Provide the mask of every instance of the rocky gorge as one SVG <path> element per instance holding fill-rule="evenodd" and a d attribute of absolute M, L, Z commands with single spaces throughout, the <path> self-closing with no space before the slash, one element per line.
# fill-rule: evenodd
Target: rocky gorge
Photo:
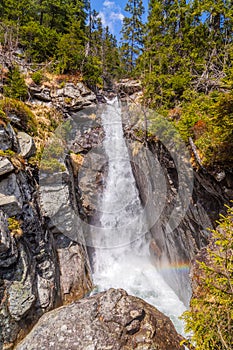
<path fill-rule="evenodd" d="M 123 290 L 113 289 L 87 297 L 93 289 L 91 266 L 93 252 L 85 226 L 98 221 L 97 200 L 103 190 L 107 169 L 102 153 L 97 150 L 103 140 L 104 134 L 100 120 L 101 107 L 97 109 L 97 96 L 80 82 L 65 82 L 59 86 L 46 84 L 39 86 L 29 85 L 30 100 L 28 104 L 29 108 L 57 108 L 67 122 L 62 130 L 67 130 L 72 136 L 72 143 L 68 137 L 69 152 L 62 156 L 58 146 L 54 154 L 47 146 L 48 153 L 43 153 L 40 172 L 29 160 L 36 154 L 36 138 L 23 128 L 20 113 L 6 112 L 8 119 L 2 121 L 0 127 L 0 143 L 2 152 L 0 162 L 0 210 L 1 221 L 0 244 L 0 298 L 1 302 L 0 317 L 0 349 L 54 349 L 182 349 L 180 342 L 183 338 L 177 334 L 170 320 L 153 307 L 138 298 L 130 296 Z M 186 186 L 185 173 L 178 174 L 175 163 L 166 147 L 153 136 L 138 135 L 139 121 L 127 111 L 123 124 L 129 150 L 133 172 L 142 204 L 148 203 L 148 188 L 150 192 L 150 214 L 157 205 L 158 185 L 151 159 L 155 157 L 161 168 L 166 186 L 166 196 L 162 212 L 155 224 L 151 225 L 149 242 L 151 255 L 154 264 L 183 301 L 187 304 L 191 294 L 188 272 L 180 273 L 179 266 L 184 265 L 188 266 L 200 249 L 208 243 L 208 234 L 207 227 L 215 226 L 215 221 L 232 196 L 233 176 L 231 171 L 225 171 L 222 178 L 220 169 L 216 174 L 210 174 L 202 169 L 193 172 L 193 190 L 190 194 L 185 214 L 179 224 L 172 232 L 168 231 L 166 225 L 174 208 L 180 188 Z M 132 83 L 123 82 L 118 88 L 121 95 L 140 92 L 137 82 L 134 89 Z M 50 164 L 52 172 L 48 169 L 48 156 L 56 159 L 57 163 Z M 175 268 L 168 271 L 162 269 L 166 263 Z M 30 334 L 19 344 L 28 332 Z M 83 225 L 79 224 L 80 217 Z"/>

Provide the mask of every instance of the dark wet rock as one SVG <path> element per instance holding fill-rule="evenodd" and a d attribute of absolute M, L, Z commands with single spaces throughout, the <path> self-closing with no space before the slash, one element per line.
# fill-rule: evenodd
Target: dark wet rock
<path fill-rule="evenodd" d="M 78 187 L 81 194 L 82 207 L 85 212 L 87 217 L 90 218 L 94 217 L 96 214 L 98 209 L 99 197 L 103 190 L 104 183 L 104 179 L 106 172 L 106 160 L 105 156 L 97 151 L 92 151 L 85 157 L 81 168 L 78 175 Z"/>
<path fill-rule="evenodd" d="M 8 224 L 6 215 L 1 211 L 0 212 L 0 268 L 6 268 L 10 266 L 15 263 L 18 257 L 18 250 L 15 243 L 14 239 L 11 235 L 8 228 Z"/>
<path fill-rule="evenodd" d="M 32 137 L 26 133 L 24 132 L 19 132 L 17 133 L 17 137 L 19 144 L 20 151 L 19 153 L 22 157 L 27 158 L 28 158 L 35 155 L 36 151 L 36 148 L 35 143 Z"/>
<path fill-rule="evenodd" d="M 64 350 L 76 349 L 77 350 L 100 350 L 141 349 L 146 350 L 153 349 L 168 350 L 185 349 L 180 344 L 182 337 L 178 335 L 170 319 L 153 307 L 142 300 L 129 295 L 123 290 L 110 289 L 106 292 L 104 292 L 68 305 L 43 315 L 31 332 L 16 348 L 16 350 L 45 350 L 49 349 Z"/>
<path fill-rule="evenodd" d="M 20 211 L 14 213 L 13 210 L 5 210 L 9 207 L 2 207 L 3 211 L 9 216 L 15 216 L 21 224 L 22 233 L 20 237 L 11 237 L 11 247 L 4 254 L 0 254 L 0 278 L 2 282 L 0 289 L 0 323 L 1 329 L 0 340 L 0 344 L 13 344 L 16 340 L 19 334 L 24 335 L 28 330 L 37 320 L 42 313 L 54 307 L 59 301 L 59 277 L 52 237 L 43 225 L 43 219 L 38 208 L 35 189 L 33 180 L 27 172 L 20 172 L 16 175 L 12 174 L 0 182 L 3 198 L 7 198 L 7 193 L 14 193 L 21 207 Z M 46 297 L 47 301 L 45 307 L 42 301 Z"/>
<path fill-rule="evenodd" d="M 8 308 L 9 314 L 12 319 L 16 321 L 20 321 L 27 311 L 28 312 L 30 310 L 36 298 L 34 291 L 33 293 L 34 286 L 35 264 L 28 260 L 30 258 L 27 254 L 26 249 L 23 245 L 19 243 L 18 249 L 19 253 L 19 259 L 14 272 L 14 276 L 11 283 L 9 283 L 8 294 Z"/>
<path fill-rule="evenodd" d="M 9 233 L 7 220 L 6 217 L 2 211 L 0 211 L 0 253 L 7 251 L 10 247 L 10 237 Z"/>
<path fill-rule="evenodd" d="M 78 206 L 77 197 L 75 191 L 75 175 L 78 176 L 79 168 L 76 168 L 76 175 L 74 166 L 67 160 L 67 171 L 55 174 L 48 174 L 41 172 L 40 189 L 40 204 L 44 213 L 48 220 L 48 226 L 54 238 L 55 247 L 59 263 L 60 285 L 61 298 L 63 303 L 83 297 L 92 287 L 92 282 L 89 261 L 86 250 L 83 229 Z"/>
<path fill-rule="evenodd" d="M 104 93 L 98 93 L 96 96 L 98 102 L 101 103 L 106 103 L 106 97 L 102 94 Z"/>
<path fill-rule="evenodd" d="M 72 141 L 70 144 L 70 149 L 73 153 L 70 156 L 70 161 L 74 178 L 74 183 L 77 202 L 81 216 L 84 215 L 88 222 L 95 216 L 97 209 L 98 199 L 103 189 L 105 173 L 106 172 L 107 162 L 102 146 L 102 142 L 104 137 L 104 133 L 97 115 L 96 114 L 96 109 L 89 108 L 83 113 L 72 114 L 73 120 L 72 129 L 75 130 Z"/>
<path fill-rule="evenodd" d="M 217 180 L 214 175 L 203 169 L 196 170 L 192 168 L 190 160 L 191 156 L 186 146 L 174 141 L 171 136 L 166 138 L 166 133 L 162 132 L 163 128 L 159 129 L 158 135 L 149 136 L 145 129 L 150 127 L 145 122 L 143 111 L 139 108 L 132 108 L 124 107 L 123 112 L 123 120 L 125 136 L 128 140 L 132 167 L 143 206 L 147 212 L 149 229 L 151 236 L 150 251 L 152 259 L 169 285 L 173 288 L 187 306 L 192 293 L 190 284 L 189 271 L 190 262 L 200 249 L 208 244 L 210 233 L 208 229 L 215 226 L 220 214 L 225 212 L 224 204 L 229 204 L 233 187 L 233 175 L 232 170 L 216 171 L 216 174 L 222 174 Z M 157 120 L 163 125 L 162 120 Z"/>
<path fill-rule="evenodd" d="M 80 299 L 84 297 L 84 295 L 92 289 L 92 285 L 91 281 L 90 270 L 87 258 L 86 252 L 84 247 L 68 238 L 68 237 L 58 233 L 59 234 L 54 235 L 56 249 L 58 257 L 60 272 L 60 280 L 61 296 L 63 304 L 65 304 L 71 301 Z"/>
<path fill-rule="evenodd" d="M 14 344 L 18 337 L 24 336 L 37 321 L 42 314 L 65 302 L 81 297 L 92 288 L 91 278 L 88 271 L 89 263 L 84 246 L 80 243 L 67 238 L 62 234 L 61 225 L 59 233 L 57 228 L 52 226 L 43 215 L 38 199 L 38 193 L 30 173 L 20 172 L 11 179 L 7 178 L 0 182 L 0 186 L 9 191 L 14 187 L 8 186 L 14 182 L 16 193 L 20 194 L 22 208 L 21 212 L 15 213 L 17 218 L 21 223 L 22 235 L 15 238 L 10 236 L 5 229 L 4 237 L 1 241 L 0 264 L 0 273 L 2 284 L 0 288 L 0 323 L 1 329 L 0 344 Z M 8 216 L 13 216 L 13 211 L 5 211 Z M 83 231 L 79 231 L 80 238 Z M 73 264 L 71 269 L 68 265 Z M 60 217 L 64 221 L 64 216 Z"/>
<path fill-rule="evenodd" d="M 167 282 L 176 292 L 187 306 L 192 293 L 189 276 L 189 266 L 191 261 L 200 249 L 205 246 L 208 242 L 209 233 L 208 228 L 214 227 L 220 213 L 224 212 L 224 204 L 229 203 L 230 197 L 227 193 L 228 188 L 225 178 L 220 182 L 211 175 L 206 172 L 192 170 L 190 166 L 185 169 L 185 161 L 177 171 L 175 162 L 164 145 L 160 142 L 152 138 L 147 140 L 147 145 L 143 144 L 143 141 L 135 140 L 132 134 L 128 134 L 129 139 L 129 147 L 131 151 L 132 164 L 133 170 L 143 205 L 146 207 L 152 237 L 150 247 L 151 256 L 155 264 Z M 184 200 L 187 201 L 187 206 L 183 213 L 179 217 L 179 209 L 184 205 Z M 178 208 L 177 212 L 171 221 L 173 210 Z M 182 202 L 178 202 L 180 192 L 183 197 Z M 175 226 L 173 230 L 169 229 L 168 223 Z M 191 191 L 187 188 L 190 184 Z M 176 226 L 176 222 L 180 223 Z"/>

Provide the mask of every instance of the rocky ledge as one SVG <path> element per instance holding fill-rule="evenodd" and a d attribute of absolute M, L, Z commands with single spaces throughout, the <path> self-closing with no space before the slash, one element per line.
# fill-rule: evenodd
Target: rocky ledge
<path fill-rule="evenodd" d="M 29 85 L 29 91 L 31 99 L 31 102 L 42 105 L 50 106 L 54 106 L 59 108 L 64 111 L 76 112 L 90 106 L 94 106 L 96 102 L 96 95 L 90 90 L 81 82 L 74 83 L 70 82 L 67 82 L 59 86 L 55 86 L 47 84 L 38 85 L 34 84 Z"/>
<path fill-rule="evenodd" d="M 16 350 L 46 350 L 50 349 L 63 350 L 69 349 L 84 350 L 117 350 L 121 349 L 128 350 L 133 349 L 150 350 L 154 349 L 165 350 L 185 349 L 180 344 L 182 337 L 178 335 L 172 323 L 169 318 L 165 316 L 155 308 L 138 298 L 128 295 L 123 289 L 109 289 L 108 291 L 97 294 L 89 298 L 74 302 L 70 305 L 61 307 L 42 316 L 38 323 L 28 335 L 16 348 Z"/>

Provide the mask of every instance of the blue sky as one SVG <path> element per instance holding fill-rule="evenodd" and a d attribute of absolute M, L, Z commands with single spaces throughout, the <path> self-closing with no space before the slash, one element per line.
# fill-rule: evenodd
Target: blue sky
<path fill-rule="evenodd" d="M 119 41 L 120 37 L 120 32 L 124 16 L 128 14 L 123 11 L 127 2 L 127 0 L 91 0 L 91 4 L 92 8 L 99 12 L 99 14 L 102 20 L 104 26 L 109 26 L 110 31 L 116 36 Z M 148 4 L 147 6 L 148 2 L 147 0 L 143 0 L 144 6 L 147 11 Z M 145 20 L 146 19 L 146 15 L 145 14 L 144 19 Z"/>

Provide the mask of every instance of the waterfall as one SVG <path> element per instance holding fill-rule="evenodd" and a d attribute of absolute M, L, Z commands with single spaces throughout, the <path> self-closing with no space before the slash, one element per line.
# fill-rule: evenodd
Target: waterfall
<path fill-rule="evenodd" d="M 183 333 L 183 324 L 178 318 L 186 308 L 176 295 L 174 291 L 167 285 L 150 261 L 148 243 L 146 239 L 147 230 L 148 232 L 146 215 L 140 201 L 138 192 L 131 167 L 130 158 L 123 133 L 121 114 L 121 108 L 117 100 L 109 101 L 101 117 L 105 135 L 103 145 L 108 163 L 108 172 L 103 193 L 99 205 L 101 230 L 98 230 L 99 239 L 95 249 L 95 254 L 93 263 L 94 275 L 94 282 L 98 291 L 102 291 L 111 287 L 116 288 L 123 288 L 130 294 L 140 297 L 153 305 L 169 317 L 170 317 L 179 333 Z"/>

